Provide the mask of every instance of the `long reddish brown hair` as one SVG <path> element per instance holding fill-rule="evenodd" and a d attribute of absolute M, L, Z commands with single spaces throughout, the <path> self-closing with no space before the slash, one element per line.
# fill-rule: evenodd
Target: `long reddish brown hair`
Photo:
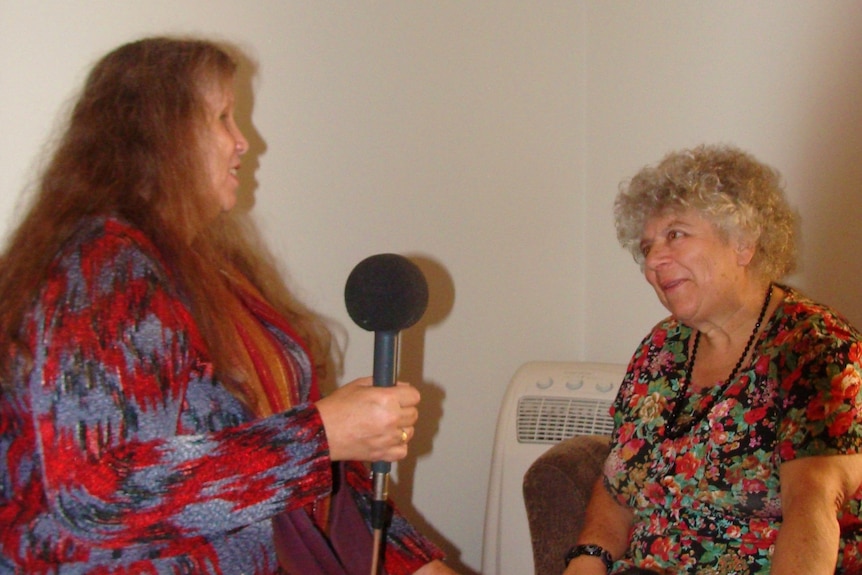
<path fill-rule="evenodd" d="M 330 334 L 324 323 L 302 306 L 287 289 L 271 257 L 262 247 L 254 231 L 240 218 L 225 213 L 212 222 L 206 175 L 197 137 L 206 108 L 204 87 L 232 82 L 238 66 L 229 48 L 202 39 L 150 38 L 123 45 L 102 58 L 90 73 L 55 150 L 33 192 L 32 203 L 6 245 L 0 267 L 0 366 L 4 386 L 8 386 L 10 363 L 23 349 L 19 341 L 24 315 L 33 304 L 49 266 L 63 244 L 88 215 L 117 215 L 139 228 L 156 243 L 192 304 L 192 311 L 211 352 L 218 373 L 225 375 L 236 371 L 239 352 L 230 318 L 220 312 L 231 295 L 220 271 L 229 266 L 241 270 L 292 323 L 311 350 L 319 369 L 330 361 Z M 234 378 L 225 378 L 226 384 L 235 386 Z"/>

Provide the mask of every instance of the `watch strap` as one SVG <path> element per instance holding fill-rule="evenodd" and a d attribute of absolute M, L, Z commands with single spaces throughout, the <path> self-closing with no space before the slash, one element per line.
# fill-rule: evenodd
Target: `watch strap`
<path fill-rule="evenodd" d="M 565 560 L 566 567 L 575 558 L 582 555 L 586 555 L 598 558 L 603 562 L 609 572 L 613 564 L 613 560 L 610 553 L 599 545 L 593 544 L 580 544 L 572 547 L 566 555 Z"/>

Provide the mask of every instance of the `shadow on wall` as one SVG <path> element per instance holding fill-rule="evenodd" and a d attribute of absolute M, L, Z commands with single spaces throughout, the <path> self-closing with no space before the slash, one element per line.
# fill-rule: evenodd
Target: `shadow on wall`
<path fill-rule="evenodd" d="M 392 481 L 389 493 L 397 503 L 400 511 L 426 536 L 443 549 L 447 556 L 447 564 L 462 575 L 480 575 L 461 562 L 460 557 L 462 553 L 424 518 L 419 510 L 412 505 L 414 480 L 418 458 L 431 452 L 443 412 L 446 391 L 441 385 L 424 379 L 425 334 L 429 326 L 442 323 L 454 308 L 455 294 L 454 284 L 448 271 L 438 262 L 428 257 L 417 255 L 408 257 L 424 273 L 429 289 L 429 302 L 423 317 L 413 326 L 403 331 L 400 336 L 399 380 L 409 382 L 418 387 L 422 395 L 421 416 L 416 426 L 408 457 L 397 463 L 398 482 Z M 259 158 L 265 154 L 267 147 L 266 143 L 251 121 L 254 104 L 254 79 L 259 66 L 238 47 L 226 43 L 226 47 L 237 60 L 239 64 L 234 86 L 236 94 L 236 121 L 249 143 L 249 150 L 242 158 L 242 177 L 238 194 L 236 210 L 248 215 L 254 207 L 257 182 L 253 176 L 259 166 Z M 342 373 L 341 357 L 332 357 L 328 366 L 326 375 L 319 383 L 324 395 L 333 392 Z M 333 344 L 344 349 L 347 344 L 347 332 L 341 324 L 332 318 L 321 316 L 333 333 Z M 290 274 L 285 273 L 285 280 L 290 284 Z"/>
<path fill-rule="evenodd" d="M 414 481 L 418 459 L 432 451 L 434 438 L 437 434 L 442 417 L 446 390 L 439 384 L 425 378 L 424 365 L 425 335 L 429 327 L 443 322 L 449 315 L 454 307 L 455 289 L 451 274 L 438 262 L 428 257 L 419 255 L 408 255 L 409 260 L 417 265 L 428 282 L 429 300 L 425 314 L 415 325 L 403 331 L 400 337 L 399 379 L 417 386 L 422 395 L 420 414 L 408 456 L 397 464 L 398 482 L 392 481 L 390 493 L 406 517 L 425 535 L 443 549 L 447 556 L 447 564 L 457 572 L 466 575 L 480 575 L 461 562 L 461 552 L 426 520 L 419 509 L 412 505 Z"/>
<path fill-rule="evenodd" d="M 861 29 L 854 34 L 844 34 L 848 41 L 842 52 L 828 58 L 834 65 L 820 67 L 819 75 L 812 76 L 809 86 L 820 96 L 813 99 L 813 107 L 808 115 L 810 126 L 801 134 L 805 139 L 801 172 L 812 175 L 802 183 L 800 213 L 802 222 L 800 272 L 803 279 L 799 286 L 814 298 L 835 308 L 849 318 L 856 327 L 862 329 L 862 290 L 859 286 L 862 275 L 862 259 L 858 255 L 862 248 L 862 103 L 862 54 L 857 41 L 850 42 L 851 36 L 858 39 Z M 856 25 L 862 25 L 862 19 L 856 19 Z"/>
<path fill-rule="evenodd" d="M 236 103 L 235 115 L 237 123 L 249 143 L 249 150 L 242 158 L 240 186 L 237 192 L 237 202 L 236 209 L 243 213 L 249 213 L 254 206 L 257 183 L 255 176 L 260 165 L 259 158 L 265 154 L 267 147 L 265 141 L 252 122 L 254 104 L 255 100 L 254 89 L 254 78 L 257 74 L 258 64 L 240 49 L 227 43 L 226 47 L 237 60 L 238 64 L 237 73 L 234 84 Z"/>

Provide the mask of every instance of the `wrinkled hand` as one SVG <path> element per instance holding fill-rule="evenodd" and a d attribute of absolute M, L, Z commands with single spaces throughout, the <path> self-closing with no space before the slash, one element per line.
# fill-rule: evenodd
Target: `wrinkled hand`
<path fill-rule="evenodd" d="M 414 425 L 418 418 L 418 404 L 421 398 L 417 389 L 402 381 L 391 387 L 373 387 L 372 379 L 368 377 L 352 381 L 316 403 L 325 428 L 330 449 L 330 458 L 334 461 L 348 460 L 367 461 L 396 461 L 406 457 L 408 450 L 408 443 L 414 432 Z"/>

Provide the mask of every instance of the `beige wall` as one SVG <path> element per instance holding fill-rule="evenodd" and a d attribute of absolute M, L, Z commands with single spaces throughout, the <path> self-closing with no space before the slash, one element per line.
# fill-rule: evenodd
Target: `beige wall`
<path fill-rule="evenodd" d="M 415 257 L 427 274 L 433 295 L 426 319 L 403 335 L 403 372 L 424 391 L 424 418 L 410 459 L 398 465 L 397 493 L 409 513 L 441 540 L 463 572 L 479 571 L 485 495 L 497 410 L 509 377 L 522 362 L 533 359 L 583 359 L 624 362 L 643 333 L 664 314 L 632 262 L 615 244 L 610 208 L 619 181 L 672 148 L 708 141 L 735 142 L 784 171 L 791 196 L 805 218 L 802 269 L 793 281 L 862 322 L 862 301 L 853 281 L 861 274 L 858 190 L 862 172 L 862 44 L 862 3 L 856 2 L 545 1 L 319 2 L 196 0 L 120 1 L 0 0 L 0 168 L 5 175 L 0 200 L 0 228 L 8 231 L 18 193 L 25 184 L 62 106 L 73 94 L 93 59 L 122 42 L 152 33 L 198 33 L 235 41 L 260 63 L 245 127 L 253 145 L 244 169 L 243 205 L 258 219 L 305 301 L 341 324 L 347 336 L 346 379 L 370 372 L 372 336 L 353 326 L 343 309 L 343 284 L 352 267 L 365 256 L 390 250 Z"/>

